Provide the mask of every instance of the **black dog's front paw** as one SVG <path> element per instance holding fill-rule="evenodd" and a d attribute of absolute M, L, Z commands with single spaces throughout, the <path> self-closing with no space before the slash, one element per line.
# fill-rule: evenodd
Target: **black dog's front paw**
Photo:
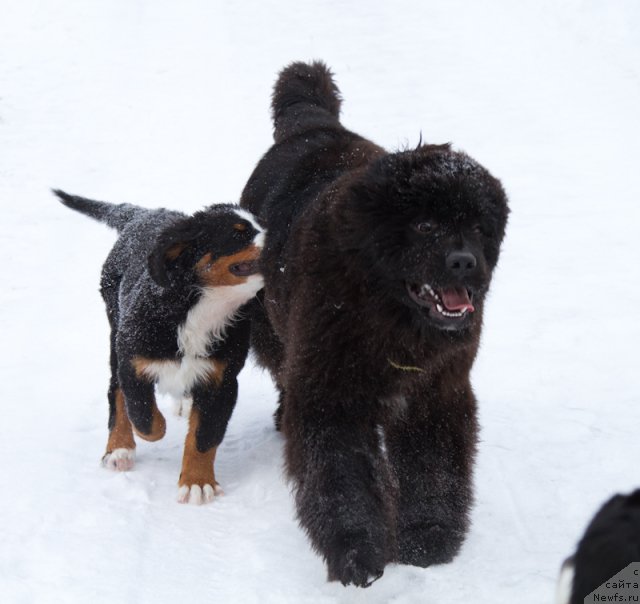
<path fill-rule="evenodd" d="M 399 535 L 399 552 L 398 559 L 400 563 L 423 567 L 451 562 L 461 548 L 465 535 L 465 531 L 455 527 L 444 524 L 431 523 L 416 525 L 402 529 Z"/>
<path fill-rule="evenodd" d="M 368 587 L 383 575 L 386 560 L 382 550 L 373 546 L 365 539 L 352 538 L 342 539 L 340 545 L 335 545 L 326 557 L 328 569 L 328 575 L 329 581 L 339 581 L 345 586 L 353 584 L 358 587 Z"/>

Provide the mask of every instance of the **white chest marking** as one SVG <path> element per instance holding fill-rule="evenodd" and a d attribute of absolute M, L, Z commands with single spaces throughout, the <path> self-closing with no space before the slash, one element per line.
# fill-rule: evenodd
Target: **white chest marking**
<path fill-rule="evenodd" d="M 177 398 L 189 393 L 196 383 L 211 380 L 222 370 L 209 355 L 209 348 L 212 343 L 223 339 L 227 328 L 234 320 L 239 307 L 252 298 L 263 285 L 262 275 L 251 275 L 245 283 L 239 285 L 204 288 L 200 299 L 190 310 L 184 323 L 178 327 L 177 340 L 179 350 L 182 355 L 182 360 L 152 360 L 144 365 L 143 373 L 156 381 L 159 391 L 170 394 Z"/>
<path fill-rule="evenodd" d="M 200 299 L 190 310 L 185 321 L 178 329 L 177 339 L 180 352 L 186 357 L 204 357 L 208 355 L 208 349 L 211 343 L 223 339 L 226 330 L 233 321 L 239 307 L 252 298 L 263 285 L 263 278 L 259 275 L 251 275 L 246 282 L 238 285 L 210 287 L 204 288 Z"/>
<path fill-rule="evenodd" d="M 179 361 L 166 360 L 152 361 L 145 366 L 143 373 L 149 377 L 154 379 L 160 392 L 168 394 L 178 399 L 189 393 L 195 384 L 208 381 L 214 378 L 218 372 L 218 367 L 213 359 L 190 357 L 185 357 Z"/>

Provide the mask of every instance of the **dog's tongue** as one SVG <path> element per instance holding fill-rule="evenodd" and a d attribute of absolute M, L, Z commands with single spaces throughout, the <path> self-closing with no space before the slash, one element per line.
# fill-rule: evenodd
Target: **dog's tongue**
<path fill-rule="evenodd" d="M 460 311 L 464 309 L 472 313 L 475 309 L 471 302 L 466 287 L 451 287 L 442 289 L 440 293 L 440 296 L 444 305 L 448 311 Z"/>

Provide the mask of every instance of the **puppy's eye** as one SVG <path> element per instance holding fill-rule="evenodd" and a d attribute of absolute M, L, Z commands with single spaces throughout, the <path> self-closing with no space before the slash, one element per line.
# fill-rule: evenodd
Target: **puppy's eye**
<path fill-rule="evenodd" d="M 483 229 L 481 224 L 477 223 L 475 224 L 474 224 L 472 228 L 473 232 L 479 235 L 483 235 L 484 233 L 484 229 Z"/>
<path fill-rule="evenodd" d="M 423 234 L 427 234 L 433 232 L 435 228 L 435 223 L 428 221 L 423 221 L 415 224 L 414 227 L 417 232 Z"/>
<path fill-rule="evenodd" d="M 246 224 L 242 223 L 234 224 L 233 229 L 234 229 L 233 236 L 236 239 L 245 239 L 248 235 L 248 228 Z"/>

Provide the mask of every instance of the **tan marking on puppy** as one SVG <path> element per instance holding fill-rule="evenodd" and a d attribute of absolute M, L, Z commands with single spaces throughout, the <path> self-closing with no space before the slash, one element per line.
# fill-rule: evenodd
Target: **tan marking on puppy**
<path fill-rule="evenodd" d="M 131 363 L 135 370 L 136 374 L 138 378 L 147 378 L 152 377 L 147 374 L 147 371 L 153 362 L 153 360 L 145 357 L 140 356 L 132 357 Z"/>
<path fill-rule="evenodd" d="M 154 442 L 161 439 L 165 435 L 166 429 L 166 422 L 164 417 L 154 401 L 152 411 L 152 423 L 150 432 L 147 435 L 139 431 L 133 426 L 136 435 L 145 440 L 150 442 Z"/>
<path fill-rule="evenodd" d="M 106 450 L 106 455 L 117 449 L 121 448 L 132 449 L 136 447 L 133 435 L 132 426 L 128 418 L 126 411 L 124 397 L 122 390 L 118 389 L 115 394 L 115 420 L 112 428 L 109 434 Z"/>
<path fill-rule="evenodd" d="M 110 430 L 105 454 L 102 458 L 102 464 L 106 467 L 115 471 L 129 471 L 133 469 L 135 460 L 135 449 L 136 445 L 134 440 L 132 426 L 129 420 L 126 412 L 124 396 L 122 390 L 118 389 L 115 394 L 115 400 L 114 421 Z"/>
<path fill-rule="evenodd" d="M 214 447 L 204 452 L 197 450 L 196 435 L 200 422 L 200 412 L 193 407 L 189 420 L 189 429 L 186 437 L 181 472 L 178 483 L 178 502 L 183 503 L 201 504 L 212 501 L 215 495 L 222 494 L 222 490 L 215 479 L 214 464 L 217 448 Z"/>
<path fill-rule="evenodd" d="M 239 252 L 232 255 L 221 257 L 212 262 L 212 256 L 209 252 L 199 260 L 195 267 L 197 273 L 202 280 L 204 285 L 209 287 L 238 285 L 247 282 L 247 277 L 237 276 L 230 272 L 230 267 L 235 264 L 256 261 L 260 256 L 260 248 L 254 245 L 252 245 Z"/>
<path fill-rule="evenodd" d="M 172 393 L 175 397 L 182 396 L 185 392 L 189 392 L 196 383 L 204 384 L 211 383 L 218 385 L 221 383 L 227 364 L 212 358 L 202 357 L 185 356 L 178 360 L 156 360 L 136 355 L 131 362 L 139 378 L 152 380 L 156 382 L 160 391 Z"/>
<path fill-rule="evenodd" d="M 165 252 L 165 258 L 168 260 L 176 260 L 184 250 L 188 247 L 188 243 L 176 243 Z"/>
<path fill-rule="evenodd" d="M 215 384 L 218 388 L 221 385 L 224 377 L 224 374 L 227 368 L 228 364 L 227 362 L 216 359 L 215 364 L 216 370 L 215 375 L 212 376 Z"/>

